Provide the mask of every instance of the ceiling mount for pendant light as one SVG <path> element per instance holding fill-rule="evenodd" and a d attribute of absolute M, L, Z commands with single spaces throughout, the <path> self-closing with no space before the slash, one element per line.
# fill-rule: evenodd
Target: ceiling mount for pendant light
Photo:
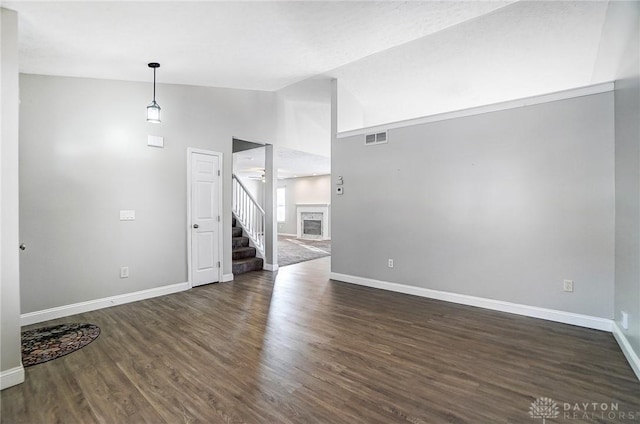
<path fill-rule="evenodd" d="M 154 73 L 153 92 L 153 100 L 151 104 L 147 106 L 147 121 L 154 123 L 160 123 L 160 114 L 161 108 L 157 103 L 155 99 L 156 85 L 156 69 L 160 67 L 159 63 L 152 62 L 148 64 L 148 67 L 152 68 Z"/>

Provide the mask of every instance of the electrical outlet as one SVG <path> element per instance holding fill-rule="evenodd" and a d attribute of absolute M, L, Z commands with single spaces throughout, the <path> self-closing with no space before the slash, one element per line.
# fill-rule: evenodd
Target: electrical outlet
<path fill-rule="evenodd" d="M 392 259 L 388 259 L 388 266 L 389 268 L 393 268 L 394 266 L 394 260 Z"/>
<path fill-rule="evenodd" d="M 127 267 L 121 267 L 120 270 L 120 278 L 128 278 L 129 276 L 129 268 Z"/>
<path fill-rule="evenodd" d="M 573 292 L 574 286 L 574 281 L 572 280 L 564 280 L 563 287 L 565 292 Z"/>
<path fill-rule="evenodd" d="M 628 330 L 629 322 L 628 317 L 628 313 L 624 311 L 621 311 L 621 325 L 624 330 Z"/>

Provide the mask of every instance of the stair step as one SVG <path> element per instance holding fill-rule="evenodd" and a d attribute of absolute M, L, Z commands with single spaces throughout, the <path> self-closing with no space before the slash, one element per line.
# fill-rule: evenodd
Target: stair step
<path fill-rule="evenodd" d="M 249 238 L 247 237 L 233 237 L 232 240 L 232 247 L 233 249 L 241 247 L 245 247 L 249 246 Z"/>
<path fill-rule="evenodd" d="M 243 233 L 243 231 L 241 227 L 232 227 L 232 237 L 241 237 Z"/>
<path fill-rule="evenodd" d="M 247 258 L 235 260 L 232 261 L 232 271 L 234 275 L 240 274 L 252 271 L 259 270 L 263 270 L 263 259 L 255 257 L 253 258 Z"/>
<path fill-rule="evenodd" d="M 250 247 L 244 247 L 233 249 L 232 254 L 232 259 L 235 260 L 247 258 L 256 257 L 256 251 L 255 247 L 248 246 Z"/>
<path fill-rule="evenodd" d="M 237 221 L 235 217 L 232 217 L 232 227 L 236 227 L 237 223 Z"/>

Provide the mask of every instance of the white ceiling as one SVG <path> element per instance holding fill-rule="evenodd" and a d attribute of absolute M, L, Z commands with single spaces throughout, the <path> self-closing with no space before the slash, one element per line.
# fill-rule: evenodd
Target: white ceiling
<path fill-rule="evenodd" d="M 331 174 L 330 158 L 285 148 L 278 148 L 278 178 L 281 179 Z M 238 152 L 233 154 L 234 169 L 234 173 L 239 176 L 245 178 L 259 178 L 263 175 L 265 166 L 265 148 L 263 147 Z"/>
<path fill-rule="evenodd" d="M 183 2 L 179 1 L 142 2 L 116 1 L 37 2 L 4 0 L 3 7 L 18 11 L 20 34 L 20 72 L 28 73 L 142 81 L 148 81 L 152 75 L 146 64 L 152 61 L 161 62 L 157 82 L 265 90 L 275 90 L 374 54 L 476 18 L 508 5 L 512 1 L 363 1 L 226 2 L 214 1 Z"/>
<path fill-rule="evenodd" d="M 607 1 L 520 1 L 482 17 L 343 66 L 327 74 L 334 78 L 360 102 L 366 112 L 364 127 L 532 96 L 615 80 L 616 66 L 603 67 L 602 60 L 608 60 L 601 41 L 609 7 Z M 342 126 L 339 130 L 354 129 Z"/>
<path fill-rule="evenodd" d="M 151 61 L 159 61 L 158 82 L 274 91 L 312 77 L 337 78 L 341 88 L 361 105 L 365 122 L 350 122 L 351 128 L 339 125 L 339 131 L 408 119 L 558 91 L 612 80 L 616 78 L 615 47 L 624 36 L 616 29 L 622 20 L 611 19 L 616 1 L 272 1 L 236 2 L 208 1 L 98 1 L 42 2 L 1 0 L 4 6 L 19 11 L 21 72 L 150 82 L 153 72 L 145 65 Z M 347 107 L 338 108 L 340 121 Z"/>

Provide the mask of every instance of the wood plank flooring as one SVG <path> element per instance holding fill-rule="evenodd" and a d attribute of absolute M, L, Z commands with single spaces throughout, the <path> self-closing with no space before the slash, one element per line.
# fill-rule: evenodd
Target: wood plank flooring
<path fill-rule="evenodd" d="M 199 287 L 189 291 L 39 324 L 29 328 L 65 322 L 90 322 L 103 329 L 99 338 L 88 346 L 65 357 L 26 369 L 26 383 L 1 392 L 1 423 L 491 423 L 542 423 L 528 416 L 530 403 L 540 396 L 552 398 L 560 406 L 560 416 L 546 423 L 640 422 L 640 385 L 611 334 L 567 325 L 335 282 L 328 279 L 330 257 L 282 268 L 277 274 L 258 272 L 238 276 L 234 282 Z M 635 413 L 637 418 L 580 414 L 564 417 L 563 403 L 618 403 L 618 412 Z"/>

